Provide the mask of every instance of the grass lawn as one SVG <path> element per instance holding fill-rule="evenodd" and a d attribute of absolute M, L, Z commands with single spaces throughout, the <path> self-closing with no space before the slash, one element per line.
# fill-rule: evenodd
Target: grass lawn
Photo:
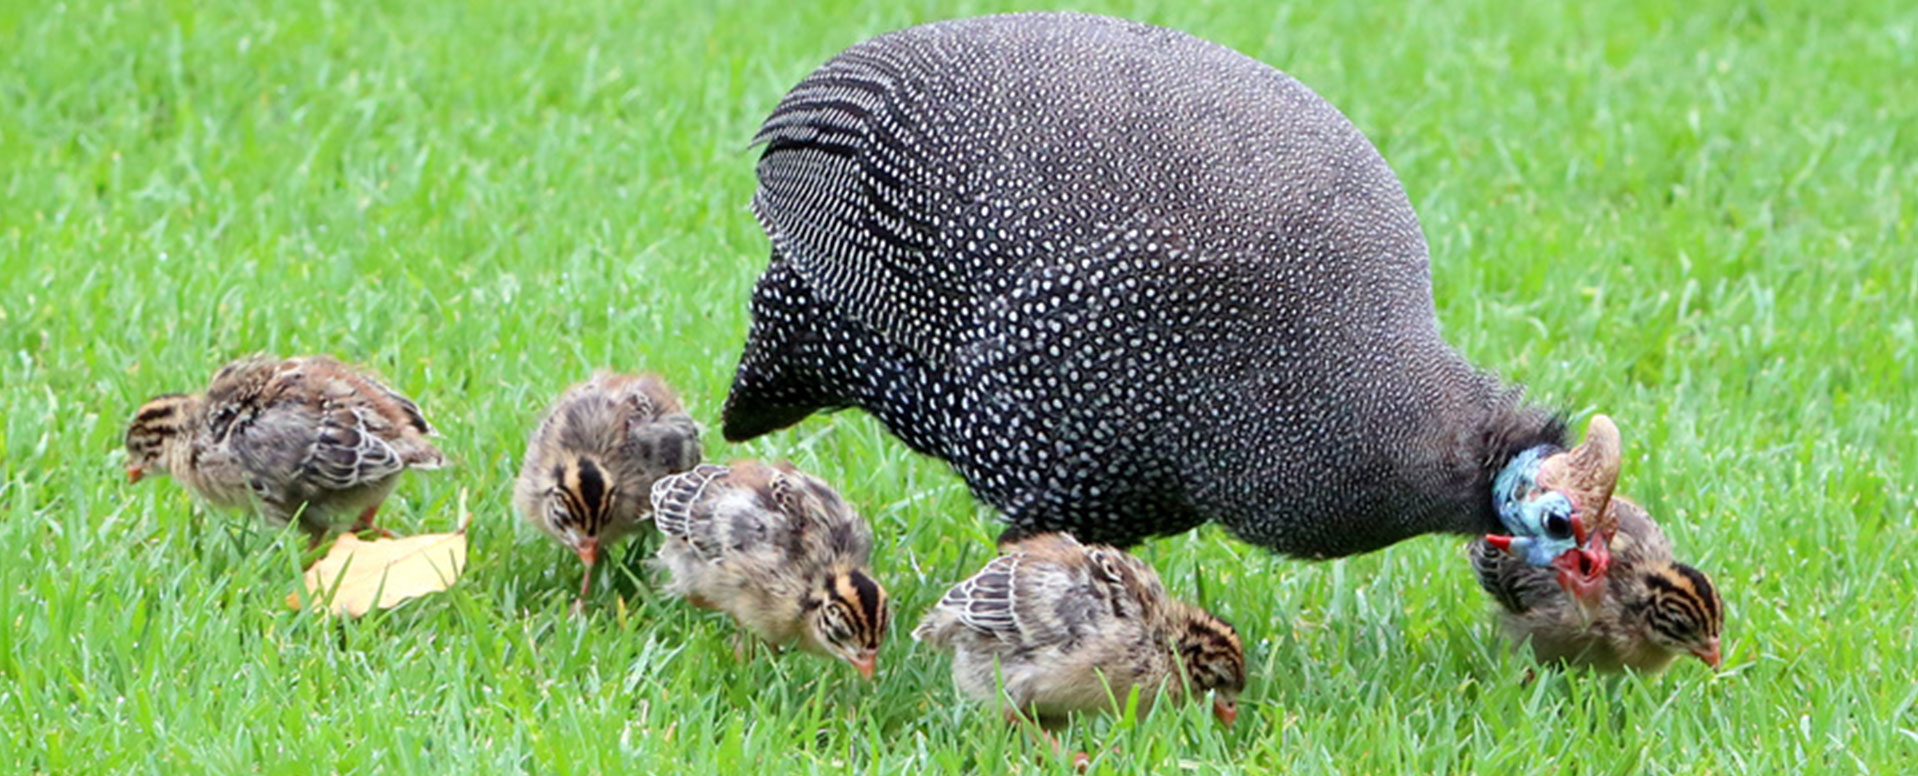
<path fill-rule="evenodd" d="M 948 584 L 985 561 L 997 529 L 943 464 L 912 455 L 862 413 L 826 416 L 744 446 L 722 444 L 716 418 L 747 323 L 745 303 L 769 246 L 749 215 L 756 124 L 806 72 L 854 41 L 922 21 L 1012 8 L 1000 3 L 770 2 L 391 2 L 77 2 L 0 4 L 0 547 L 0 769 L 9 772 L 741 772 L 949 773 L 1066 770 L 950 687 L 946 661 L 914 649 L 905 631 Z M 1143 547 L 1178 594 L 1199 596 L 1246 634 L 1253 682 L 1236 728 L 1219 729 L 1204 708 L 1074 728 L 1109 772 L 1918 772 L 1918 533 L 1918 271 L 1918 6 L 1892 1 L 1662 3 L 1315 2 L 1079 3 L 1183 30 L 1235 47 L 1298 76 L 1346 112 L 1397 169 L 1424 221 L 1447 336 L 1472 359 L 1570 410 L 1612 413 L 1628 440 L 1625 485 L 1718 582 L 1731 612 L 1722 674 L 1689 660 L 1657 678 L 1548 673 L 1521 686 L 1529 661 L 1501 645 L 1458 539 L 1433 536 L 1339 563 L 1289 562 L 1206 530 Z M 878 684 L 803 655 L 736 664 L 726 621 L 657 598 L 631 553 L 583 620 L 568 616 L 578 563 L 511 513 L 508 490 L 535 415 L 558 390 L 601 366 L 662 372 L 706 425 L 709 458 L 786 457 L 833 482 L 876 525 L 879 571 L 899 606 Z M 450 528 L 462 489 L 476 514 L 468 575 L 452 592 L 349 623 L 285 609 L 303 540 L 196 506 L 173 481 L 125 485 L 117 446 L 129 412 L 151 394 L 199 387 L 224 359 L 256 351 L 329 353 L 374 367 L 426 408 L 456 466 L 404 480 L 382 521 L 406 534 Z"/>

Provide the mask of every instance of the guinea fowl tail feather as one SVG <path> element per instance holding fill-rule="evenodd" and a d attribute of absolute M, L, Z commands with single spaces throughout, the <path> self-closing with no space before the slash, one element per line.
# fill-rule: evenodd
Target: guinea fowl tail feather
<path fill-rule="evenodd" d="M 826 402 L 807 400 L 816 393 L 797 379 L 795 365 L 788 362 L 777 342 L 768 343 L 760 336 L 762 332 L 756 330 L 748 341 L 722 411 L 722 433 L 727 442 L 741 442 L 793 425 L 825 406 Z"/>
<path fill-rule="evenodd" d="M 740 442 L 796 424 L 819 409 L 846 404 L 822 384 L 810 360 L 817 357 L 815 345 L 830 324 L 814 308 L 812 293 L 783 258 L 776 251 L 753 296 L 752 324 L 722 414 L 722 434 L 728 442 Z"/>
<path fill-rule="evenodd" d="M 814 405 L 780 403 L 768 400 L 764 397 L 772 392 L 755 390 L 752 382 L 742 379 L 736 379 L 722 413 L 722 433 L 727 442 L 741 442 L 794 425 L 822 407 Z"/>

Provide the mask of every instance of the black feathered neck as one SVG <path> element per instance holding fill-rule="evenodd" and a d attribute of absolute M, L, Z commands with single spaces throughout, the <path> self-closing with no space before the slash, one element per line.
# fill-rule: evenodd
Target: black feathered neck
<path fill-rule="evenodd" d="M 1542 445 L 1562 451 L 1567 443 L 1568 427 L 1564 415 L 1557 411 L 1516 401 L 1504 407 L 1494 408 L 1483 428 L 1481 439 L 1482 461 L 1475 484 L 1480 522 L 1487 532 L 1504 533 L 1504 528 L 1493 504 L 1492 486 L 1499 473 L 1520 453 Z"/>

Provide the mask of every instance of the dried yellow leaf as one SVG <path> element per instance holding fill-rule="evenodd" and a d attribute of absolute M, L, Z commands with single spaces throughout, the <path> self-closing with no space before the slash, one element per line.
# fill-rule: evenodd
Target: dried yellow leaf
<path fill-rule="evenodd" d="M 465 531 L 468 515 L 457 532 L 363 541 L 351 534 L 342 535 L 323 558 L 306 571 L 304 581 L 305 594 L 309 602 L 326 604 L 332 613 L 358 617 L 375 608 L 387 609 L 407 600 L 447 589 L 460 577 L 465 565 L 468 546 Z M 300 593 L 289 594 L 286 602 L 295 609 L 301 606 Z"/>

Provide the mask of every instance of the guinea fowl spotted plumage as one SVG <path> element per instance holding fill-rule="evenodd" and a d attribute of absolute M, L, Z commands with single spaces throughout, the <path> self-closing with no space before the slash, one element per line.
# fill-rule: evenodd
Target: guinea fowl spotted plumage
<path fill-rule="evenodd" d="M 772 257 L 752 296 L 752 324 L 723 413 L 725 437 L 740 441 L 790 425 L 821 409 L 858 406 L 872 413 L 912 449 L 947 460 L 1011 525 L 1010 538 L 1053 529 L 1120 546 L 1216 520 L 1242 539 L 1288 554 L 1320 558 L 1367 552 L 1425 532 L 1514 534 L 1530 563 L 1559 565 L 1587 596 L 1603 573 L 1603 544 L 1584 525 L 1610 494 L 1618 449 L 1601 443 L 1567 456 L 1564 421 L 1458 356 L 1439 335 L 1422 230 L 1401 186 L 1375 149 L 1338 111 L 1293 78 L 1231 50 L 1170 30 L 1087 14 L 1027 13 L 934 23 L 880 36 L 841 53 L 798 84 L 763 124 L 754 211 L 772 242 Z"/>
<path fill-rule="evenodd" d="M 296 518 L 314 543 L 351 517 L 355 531 L 371 528 L 378 509 L 405 469 L 434 469 L 445 465 L 444 456 L 425 438 L 435 433 L 416 404 L 362 371 L 324 355 L 285 359 L 256 355 L 227 364 L 215 374 L 205 394 L 170 394 L 152 398 L 136 411 L 125 436 L 128 480 L 133 483 L 150 473 L 169 474 L 205 501 L 220 508 L 252 508 L 276 527 Z"/>
<path fill-rule="evenodd" d="M 655 523 L 665 537 L 656 559 L 670 577 L 665 592 L 701 607 L 726 612 L 755 637 L 777 646 L 796 644 L 804 650 L 845 660 L 869 680 L 875 675 L 878 649 L 891 621 L 887 593 L 872 577 L 869 561 L 873 540 L 870 526 L 827 484 L 790 466 L 742 460 L 728 466 L 706 465 L 658 480 L 651 493 Z"/>
<path fill-rule="evenodd" d="M 1010 709 L 1046 725 L 1056 725 L 1071 713 L 1115 710 L 1137 688 L 1141 716 L 1160 699 L 1175 700 L 1212 693 L 1215 716 L 1229 725 L 1237 715 L 1237 698 L 1245 683 L 1244 652 L 1234 628 L 1204 610 L 1169 597 L 1156 572 L 1142 560 L 1110 546 L 1084 545 L 1068 535 L 1048 532 L 1003 546 L 1004 553 L 971 577 L 952 587 L 913 630 L 914 639 L 954 653 L 952 675 L 960 691 L 976 700 L 995 702 L 1003 696 Z"/>
<path fill-rule="evenodd" d="M 1720 641 L 1724 616 L 1722 599 L 1705 573 L 1673 559 L 1671 542 L 1643 509 L 1625 498 L 1612 499 L 1604 519 L 1615 526 L 1610 543 L 1610 563 L 1601 596 L 1585 606 L 1569 598 L 1550 572 L 1531 566 L 1483 538 L 1472 545 L 1471 558 L 1481 586 L 1502 606 L 1505 630 L 1518 643 L 1529 643 L 1538 659 L 1613 671 L 1625 668 L 1650 672 L 1662 670 L 1676 657 L 1689 653 L 1716 669 L 1721 662 Z"/>
<path fill-rule="evenodd" d="M 651 509 L 651 488 L 660 477 L 689 470 L 702 459 L 698 428 L 662 379 L 654 375 L 627 375 L 602 372 L 562 393 L 531 435 L 513 497 L 517 508 L 529 522 L 578 554 L 585 568 L 580 595 L 582 600 L 589 594 L 593 568 L 602 549 L 640 528 Z"/>

